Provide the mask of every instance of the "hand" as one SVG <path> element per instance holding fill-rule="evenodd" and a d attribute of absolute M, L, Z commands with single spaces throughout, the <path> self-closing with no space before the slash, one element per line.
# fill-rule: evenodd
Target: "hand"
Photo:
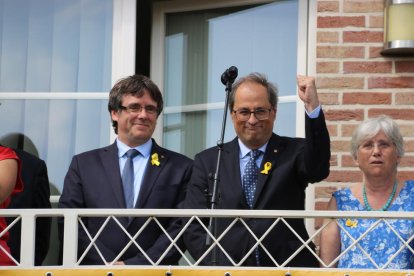
<path fill-rule="evenodd" d="M 297 78 L 298 90 L 298 94 L 301 100 L 304 102 L 306 110 L 309 112 L 311 112 L 320 105 L 318 98 L 317 91 L 315 83 L 315 78 L 313 77 L 298 75 Z"/>

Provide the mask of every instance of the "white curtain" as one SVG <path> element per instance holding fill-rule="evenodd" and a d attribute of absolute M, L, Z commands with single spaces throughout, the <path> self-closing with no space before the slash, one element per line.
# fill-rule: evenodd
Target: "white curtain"
<path fill-rule="evenodd" d="M 0 0 L 0 93 L 18 93 L 18 99 L 0 99 L 0 140 L 17 133 L 25 136 L 31 140 L 36 148 L 40 158 L 47 162 L 51 183 L 61 192 L 63 181 L 71 159 L 74 154 L 108 144 L 110 119 L 107 109 L 107 98 L 92 97 L 94 93 L 108 93 L 111 87 L 111 67 L 113 0 Z M 67 98 L 55 97 L 60 93 L 69 93 Z M 25 98 L 28 91 L 38 93 Z M 79 92 L 90 93 L 90 98 L 87 93 L 79 96 Z"/>

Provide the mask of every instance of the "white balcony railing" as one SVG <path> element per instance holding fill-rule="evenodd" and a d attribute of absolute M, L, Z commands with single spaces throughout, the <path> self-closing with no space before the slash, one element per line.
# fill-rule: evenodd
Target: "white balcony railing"
<path fill-rule="evenodd" d="M 311 234 L 308 240 L 303 240 L 297 235 L 298 239 L 302 241 L 302 249 L 307 246 L 311 241 L 318 244 L 319 234 L 328 223 L 335 223 L 337 219 L 352 218 L 376 219 L 384 222 L 391 227 L 390 231 L 397 233 L 387 221 L 396 219 L 409 220 L 414 220 L 414 212 L 345 212 L 323 211 L 248 210 L 205 210 L 149 209 L 7 209 L 0 211 L 0 216 L 7 217 L 17 217 L 0 235 L 12 228 L 16 222 L 21 220 L 22 225 L 21 240 L 21 251 L 20 262 L 15 261 L 16 266 L 1 268 L 13 271 L 40 270 L 46 270 L 51 271 L 65 269 L 88 269 L 88 267 L 80 266 L 81 258 L 78 258 L 77 245 L 78 227 L 83 227 L 82 217 L 102 217 L 117 222 L 119 217 L 131 216 L 138 217 L 143 217 L 150 221 L 157 223 L 162 228 L 162 224 L 158 223 L 158 218 L 173 217 L 189 218 L 187 222 L 182 228 L 177 237 L 168 237 L 171 242 L 169 248 L 176 246 L 177 239 L 184 234 L 190 223 L 199 221 L 203 218 L 213 217 L 218 218 L 230 218 L 247 226 L 244 220 L 255 218 L 274 220 L 271 228 L 280 223 L 285 225 L 293 231 L 289 224 L 287 219 L 298 218 L 322 220 L 329 217 L 330 222 L 324 221 L 321 227 Z M 34 267 L 35 220 L 39 217 L 64 217 L 64 231 L 63 266 Z M 280 264 L 275 261 L 275 267 L 241 267 L 240 263 L 234 262 L 232 267 L 213 267 L 199 266 L 201 259 L 205 257 L 212 247 L 216 245 L 223 250 L 220 244 L 220 238 L 213 238 L 213 244 L 199 260 L 194 260 L 183 251 L 179 250 L 182 255 L 182 260 L 177 267 L 166 267 L 160 266 L 158 260 L 150 260 L 151 266 L 124 266 L 123 269 L 161 269 L 166 272 L 179 269 L 189 271 L 205 270 L 218 271 L 236 271 L 243 270 L 280 271 L 288 274 L 290 270 L 286 265 L 287 261 Z M 349 270 L 344 274 L 344 270 L 329 268 L 332 264 L 323 264 L 323 267 L 310 269 L 302 268 L 295 269 L 295 271 L 312 271 L 316 273 L 335 272 L 339 275 L 349 275 Z M 99 267 L 109 272 L 109 269 L 115 271 L 121 267 L 113 265 L 117 259 L 107 261 L 107 265 Z M 399 237 L 402 241 L 402 247 L 407 247 L 414 255 L 414 250 L 409 246 L 414 237 L 405 238 Z M 266 250 L 261 242 L 264 237 L 255 237 L 257 246 Z M 379 266 L 374 272 L 390 273 L 392 271 Z M 392 272 L 406 276 L 412 273 L 408 271 L 396 270 Z M 89 247 L 96 246 L 94 242 L 97 236 L 89 235 L 91 242 Z M 134 237 L 130 236 L 131 241 L 128 246 L 134 245 Z M 352 244 L 357 247 L 358 239 Z M 315 256 L 321 262 L 316 251 Z M 230 222 L 229 229 L 234 225 Z M 207 226 L 203 230 L 208 231 Z M 145 222 L 143 227 L 147 226 Z"/>

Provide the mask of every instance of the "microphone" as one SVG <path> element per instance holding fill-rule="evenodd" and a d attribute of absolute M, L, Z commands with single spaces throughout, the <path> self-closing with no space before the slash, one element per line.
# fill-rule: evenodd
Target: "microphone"
<path fill-rule="evenodd" d="M 225 71 L 221 76 L 221 82 L 225 85 L 228 83 L 233 83 L 237 77 L 238 75 L 238 71 L 237 67 L 233 66 L 232 66 L 225 70 Z"/>

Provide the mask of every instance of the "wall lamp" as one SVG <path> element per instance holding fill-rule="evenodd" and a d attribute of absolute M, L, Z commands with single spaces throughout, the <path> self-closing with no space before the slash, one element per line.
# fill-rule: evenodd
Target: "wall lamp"
<path fill-rule="evenodd" d="M 387 56 L 414 56 L 414 0 L 385 0 L 384 21 L 384 48 L 381 52 L 382 55 Z"/>

